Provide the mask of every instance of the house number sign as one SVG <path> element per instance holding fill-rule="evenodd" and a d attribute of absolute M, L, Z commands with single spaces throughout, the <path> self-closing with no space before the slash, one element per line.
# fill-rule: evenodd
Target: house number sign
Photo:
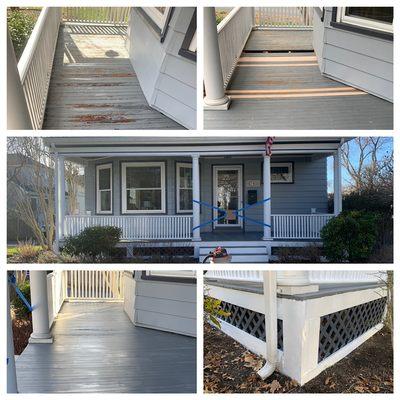
<path fill-rule="evenodd" d="M 260 187 L 260 180 L 247 180 L 246 182 L 246 186 L 248 187 L 255 188 Z"/>

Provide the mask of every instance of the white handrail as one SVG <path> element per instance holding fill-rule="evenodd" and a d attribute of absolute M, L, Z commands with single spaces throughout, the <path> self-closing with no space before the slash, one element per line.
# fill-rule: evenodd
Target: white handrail
<path fill-rule="evenodd" d="M 101 24 L 126 25 L 128 24 L 130 11 L 130 7 L 63 7 L 63 22 L 86 23 Z"/>
<path fill-rule="evenodd" d="M 313 7 L 255 7 L 255 24 L 257 28 L 264 28 L 299 29 L 311 29 L 313 25 Z"/>
<path fill-rule="evenodd" d="M 61 7 L 43 7 L 33 30 L 25 48 L 18 63 L 18 69 L 30 116 L 32 123 L 33 129 L 41 129 L 43 122 L 49 85 L 57 41 L 61 15 Z"/>

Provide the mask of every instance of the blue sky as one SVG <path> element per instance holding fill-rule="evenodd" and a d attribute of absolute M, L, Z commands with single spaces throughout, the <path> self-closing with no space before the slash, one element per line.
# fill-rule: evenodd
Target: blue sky
<path fill-rule="evenodd" d="M 328 158 L 327 166 L 328 188 L 328 193 L 333 193 L 333 157 Z M 388 154 L 390 154 L 393 150 L 393 138 L 386 138 L 387 142 L 378 153 L 378 157 L 381 158 Z M 350 143 L 350 147 L 352 158 L 354 162 L 358 159 L 359 153 L 357 145 L 355 145 L 353 139 Z M 347 185 L 350 178 L 349 175 L 344 167 L 342 167 L 342 184 L 344 188 Z"/>

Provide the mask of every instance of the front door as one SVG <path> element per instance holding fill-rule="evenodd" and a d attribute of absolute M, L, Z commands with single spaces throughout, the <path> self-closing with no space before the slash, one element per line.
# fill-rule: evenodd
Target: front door
<path fill-rule="evenodd" d="M 242 207 L 242 166 L 228 165 L 226 166 L 213 166 L 213 186 L 214 196 L 213 205 L 219 208 L 219 210 L 214 209 L 213 214 L 213 218 L 219 218 L 218 221 L 214 222 L 214 227 L 225 227 L 229 228 L 234 227 L 242 227 L 243 219 L 238 217 L 236 211 Z"/>

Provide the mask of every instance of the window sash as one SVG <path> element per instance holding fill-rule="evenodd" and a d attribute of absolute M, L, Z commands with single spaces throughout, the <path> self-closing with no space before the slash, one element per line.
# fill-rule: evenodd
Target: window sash
<path fill-rule="evenodd" d="M 391 33 L 393 33 L 393 23 L 387 23 L 376 20 L 369 19 L 355 16 L 346 15 L 346 7 L 338 7 L 337 18 L 337 22 L 347 23 L 347 24 L 375 30 Z"/>
<path fill-rule="evenodd" d="M 282 163 L 271 163 L 271 168 L 270 172 L 271 178 L 271 184 L 276 183 L 293 183 L 293 164 L 290 162 L 286 162 Z M 272 177 L 272 169 L 275 167 L 286 167 L 288 168 L 289 180 L 277 179 L 273 180 Z"/>
<path fill-rule="evenodd" d="M 193 188 L 181 187 L 180 182 L 180 172 L 181 168 L 185 168 L 193 170 L 192 169 L 192 164 L 190 163 L 177 163 L 176 166 L 176 209 L 177 213 L 189 213 L 193 211 L 193 207 L 189 209 L 181 209 L 180 206 L 181 194 L 181 190 L 193 190 Z"/>
<path fill-rule="evenodd" d="M 96 167 L 96 213 L 99 214 L 112 214 L 113 206 L 113 195 L 112 186 L 113 180 L 112 163 L 108 163 L 110 164 L 98 165 Z M 109 189 L 100 189 L 100 170 L 110 169 L 110 182 Z M 101 200 L 101 193 L 104 192 L 110 192 L 110 209 L 108 210 L 102 210 L 101 205 L 102 207 Z"/>
<path fill-rule="evenodd" d="M 166 22 L 167 22 L 171 7 L 165 7 L 164 13 L 162 13 L 155 7 L 142 7 L 143 10 L 160 29 L 161 31 L 161 35 L 165 30 L 166 26 Z"/>
<path fill-rule="evenodd" d="M 128 162 L 126 163 L 122 163 L 122 175 L 121 184 L 122 188 L 121 192 L 122 198 L 122 214 L 143 214 L 162 213 L 166 213 L 166 198 L 165 175 L 165 162 Z M 149 210 L 129 210 L 127 207 L 127 190 L 156 190 L 161 191 L 161 209 Z M 161 176 L 161 187 L 153 187 L 149 188 L 141 187 L 127 187 L 126 183 L 127 173 L 127 168 L 136 168 L 155 167 L 159 167 Z"/>

